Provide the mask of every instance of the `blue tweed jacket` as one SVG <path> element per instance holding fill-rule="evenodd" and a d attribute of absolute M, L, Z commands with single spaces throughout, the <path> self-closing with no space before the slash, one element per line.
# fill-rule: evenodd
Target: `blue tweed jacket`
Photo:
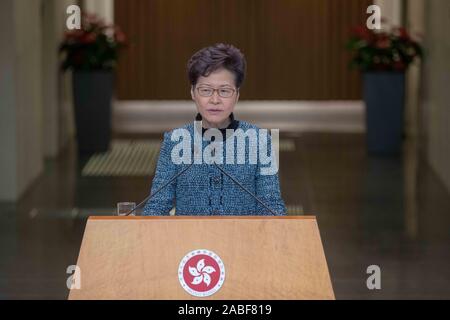
<path fill-rule="evenodd" d="M 169 215 L 170 210 L 175 207 L 176 215 L 273 215 L 270 211 L 258 202 L 250 195 L 239 187 L 234 181 L 220 171 L 215 164 L 208 164 L 203 161 L 201 164 L 194 164 L 185 172 L 159 192 L 147 202 L 144 208 L 143 215 Z M 249 162 L 248 146 L 245 150 L 245 164 L 227 164 L 225 160 L 219 166 L 237 180 L 278 215 L 286 215 L 286 208 L 281 196 L 278 173 L 271 175 L 262 175 L 259 167 L 263 166 L 258 159 L 256 165 Z M 171 139 L 172 131 L 164 133 L 164 139 L 161 147 L 155 175 L 152 184 L 151 192 L 152 194 L 189 164 L 174 164 L 171 157 L 172 149 L 178 142 Z M 245 121 L 239 121 L 237 127 L 243 130 L 254 129 L 259 132 L 259 128 Z M 181 127 L 188 130 L 193 138 L 195 127 L 193 122 Z M 202 151 L 211 142 L 204 137 L 202 143 Z M 234 139 L 224 138 L 223 146 L 224 150 L 223 154 L 225 159 L 225 145 Z M 270 156 L 271 139 L 269 135 L 268 144 L 268 152 Z"/>

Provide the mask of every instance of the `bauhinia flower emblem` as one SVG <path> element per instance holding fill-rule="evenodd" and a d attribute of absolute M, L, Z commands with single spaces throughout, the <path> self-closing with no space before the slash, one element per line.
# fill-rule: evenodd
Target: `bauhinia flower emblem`
<path fill-rule="evenodd" d="M 211 266 L 205 266 L 205 262 L 204 259 L 202 259 L 198 261 L 196 268 L 189 266 L 189 272 L 194 278 L 191 284 L 196 285 L 200 284 L 202 281 L 208 286 L 210 285 L 211 281 L 211 279 L 210 274 L 217 271 Z"/>

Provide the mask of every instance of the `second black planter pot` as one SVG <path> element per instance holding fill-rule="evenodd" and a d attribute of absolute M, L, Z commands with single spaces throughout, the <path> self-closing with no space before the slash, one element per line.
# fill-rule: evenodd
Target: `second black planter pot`
<path fill-rule="evenodd" d="M 73 71 L 73 93 L 75 114 L 76 134 L 78 145 L 78 151 L 80 155 L 86 155 L 108 151 L 111 137 L 111 105 L 113 90 L 113 71 Z"/>
<path fill-rule="evenodd" d="M 405 79 L 405 74 L 396 72 L 375 72 L 364 74 L 364 98 L 366 106 L 367 147 L 369 154 L 399 154 L 402 149 L 402 143 L 404 128 Z"/>

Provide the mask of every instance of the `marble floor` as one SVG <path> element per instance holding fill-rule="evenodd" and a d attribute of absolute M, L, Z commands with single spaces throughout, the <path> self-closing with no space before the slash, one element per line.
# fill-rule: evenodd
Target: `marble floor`
<path fill-rule="evenodd" d="M 317 216 L 320 231 L 335 293 L 337 299 L 450 299 L 450 196 L 434 172 L 420 156 L 413 142 L 406 142 L 401 157 L 383 157 L 367 156 L 365 149 L 365 137 L 363 133 L 296 133 L 280 133 L 282 138 L 295 140 L 295 151 L 280 152 L 280 179 L 283 197 L 287 204 L 301 205 L 305 214 Z M 16 204 L 0 203 L 0 299 L 66 299 L 68 295 L 66 266 L 75 264 L 87 217 L 91 215 L 109 214 L 120 201 L 139 201 L 147 195 L 152 177 L 83 177 L 80 171 L 85 160 L 77 158 L 74 143 L 55 160 L 47 161 L 43 175 Z M 369 290 L 366 285 L 367 269 L 371 265 L 378 265 L 381 270 L 381 290 Z M 160 134 L 150 133 L 140 137 L 160 138 Z"/>

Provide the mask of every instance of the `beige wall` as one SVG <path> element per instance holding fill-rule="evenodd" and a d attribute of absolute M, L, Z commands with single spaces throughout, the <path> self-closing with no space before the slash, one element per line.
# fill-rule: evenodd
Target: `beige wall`
<path fill-rule="evenodd" d="M 83 8 L 85 12 L 97 14 L 99 17 L 103 18 L 106 23 L 113 23 L 114 19 L 114 0 L 84 0 L 84 6 Z"/>
<path fill-rule="evenodd" d="M 418 139 L 431 166 L 450 192 L 450 92 L 449 88 L 450 80 L 450 37 L 448 33 L 450 29 L 450 0 L 406 0 L 406 7 L 402 9 L 401 0 L 379 0 L 374 2 L 381 6 L 383 16 L 398 26 L 404 20 L 408 29 L 413 33 L 423 34 L 423 41 L 425 56 L 422 62 L 418 62 L 412 65 L 407 74 L 407 91 L 405 115 L 406 132 L 411 141 Z"/>
<path fill-rule="evenodd" d="M 450 26 L 450 1 L 446 0 L 427 0 L 425 14 L 425 49 L 424 72 L 423 103 L 426 133 L 427 137 L 427 156 L 430 164 L 450 191 L 450 82 L 450 38 L 449 34 Z"/>
<path fill-rule="evenodd" d="M 422 60 L 416 60 L 416 62 L 411 65 L 408 71 L 406 81 L 406 98 L 405 121 L 406 134 L 409 138 L 420 139 L 421 132 L 420 131 L 420 107 L 421 93 L 420 89 L 421 85 L 422 69 Z M 426 0 L 409 0 L 405 9 L 405 25 L 412 35 L 421 40 L 418 36 L 420 34 L 424 35 L 425 29 L 425 18 L 424 13 Z"/>
<path fill-rule="evenodd" d="M 66 7 L 74 2 L 66 0 L 1 0 L 0 5 L 0 40 L 3 44 L 0 55 L 0 68 L 1 72 L 0 85 L 0 147 L 2 154 L 0 162 L 0 201 L 17 201 L 42 172 L 45 156 L 55 157 L 73 135 L 73 121 L 70 91 L 69 75 L 61 76 L 58 70 L 59 59 L 57 49 L 65 27 Z"/>
<path fill-rule="evenodd" d="M 0 15 L 1 25 L 0 42 L 7 45 L 2 46 L 1 61 L 2 86 L 1 99 L 0 118 L 2 119 L 0 145 L 2 156 L 0 171 L 0 200 L 14 201 L 18 199 L 32 182 L 39 176 L 43 169 L 42 138 L 42 97 L 41 40 L 42 36 L 40 11 L 41 7 L 41 1 L 13 0 L 1 1 Z"/>
<path fill-rule="evenodd" d="M 4 0 L 0 2 L 0 42 L 7 45 L 2 46 L 0 53 L 0 148 L 1 152 L 0 163 L 0 201 L 15 199 L 17 191 L 17 168 L 16 163 L 17 153 L 16 149 L 17 145 L 16 126 L 17 119 L 15 106 L 16 104 L 15 85 L 16 81 L 15 68 L 15 56 L 14 52 L 15 42 L 15 33 L 11 31 L 14 20 L 12 13 L 14 10 L 14 0 Z"/>
<path fill-rule="evenodd" d="M 402 19 L 402 1 L 400 0 L 374 0 L 373 3 L 379 6 L 380 6 L 381 10 L 382 17 L 385 18 L 390 25 L 398 26 L 401 25 Z"/>
<path fill-rule="evenodd" d="M 66 11 L 67 7 L 77 1 L 67 0 L 43 0 L 43 17 L 42 26 L 44 35 L 42 46 L 43 46 L 42 65 L 43 71 L 42 75 L 43 91 L 43 152 L 46 157 L 55 157 L 74 135 L 73 113 L 71 93 L 71 81 L 70 73 L 62 74 L 59 70 L 58 46 L 63 38 L 67 16 Z"/>
<path fill-rule="evenodd" d="M 423 32 L 424 27 L 423 24 L 423 16 L 424 0 L 407 0 L 405 7 L 401 0 L 375 0 L 374 4 L 380 5 L 382 16 L 389 23 L 383 24 L 383 27 L 388 29 L 393 26 L 404 26 L 413 32 Z M 405 132 L 408 138 L 415 139 L 418 134 L 418 125 L 419 91 L 421 71 L 421 64 L 418 59 L 407 71 L 406 83 L 405 120 Z"/>
<path fill-rule="evenodd" d="M 41 1 L 14 0 L 15 8 L 14 15 L 15 19 L 13 28 L 15 32 L 16 41 L 15 52 L 15 64 L 16 84 L 15 88 L 17 117 L 16 122 L 17 146 L 17 195 L 22 194 L 28 186 L 43 170 L 42 135 L 42 90 L 41 45 L 42 40 L 41 17 Z"/>

